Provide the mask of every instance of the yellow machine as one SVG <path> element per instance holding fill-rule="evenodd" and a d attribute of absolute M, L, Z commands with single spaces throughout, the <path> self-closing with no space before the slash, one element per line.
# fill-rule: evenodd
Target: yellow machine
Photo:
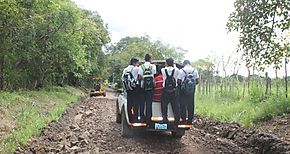
<path fill-rule="evenodd" d="M 104 84 L 104 79 L 100 77 L 96 77 L 94 78 L 93 79 L 94 83 L 93 85 L 93 89 L 91 89 L 90 93 L 90 97 L 97 96 L 101 96 L 101 95 L 105 97 L 106 96 L 106 92 Z"/>

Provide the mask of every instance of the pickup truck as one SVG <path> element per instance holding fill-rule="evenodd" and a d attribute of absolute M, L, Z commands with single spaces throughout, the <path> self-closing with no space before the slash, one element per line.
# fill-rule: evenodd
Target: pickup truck
<path fill-rule="evenodd" d="M 190 129 L 191 125 L 177 125 L 177 127 L 174 123 L 174 118 L 171 105 L 169 103 L 168 108 L 168 121 L 167 123 L 163 122 L 163 120 L 161 110 L 161 103 L 159 102 L 153 102 L 152 105 L 152 116 L 151 118 L 152 122 L 149 126 L 145 123 L 130 123 L 129 120 L 127 106 L 127 100 L 124 94 L 120 94 L 116 102 L 116 122 L 121 124 L 121 135 L 124 137 L 132 137 L 138 133 L 139 131 L 139 133 L 143 131 L 164 131 L 171 132 L 172 136 L 176 138 L 180 138 L 185 134 L 185 130 L 186 130 Z"/>
<path fill-rule="evenodd" d="M 127 99 L 126 94 L 121 91 L 123 90 L 119 90 L 120 94 L 116 102 L 116 122 L 121 124 L 121 133 L 123 137 L 132 137 L 136 135 L 141 132 L 148 131 L 157 131 L 164 132 L 162 131 L 170 132 L 174 138 L 180 138 L 185 134 L 185 130 L 191 129 L 191 125 L 185 125 L 177 124 L 179 125 L 174 124 L 174 118 L 172 108 L 170 103 L 168 106 L 168 122 L 163 122 L 162 114 L 161 109 L 161 103 L 159 102 L 153 102 L 152 105 L 152 118 L 151 116 L 152 123 L 149 125 L 145 123 L 130 123 L 128 114 L 127 103 Z M 145 109 L 146 111 L 146 106 Z"/>

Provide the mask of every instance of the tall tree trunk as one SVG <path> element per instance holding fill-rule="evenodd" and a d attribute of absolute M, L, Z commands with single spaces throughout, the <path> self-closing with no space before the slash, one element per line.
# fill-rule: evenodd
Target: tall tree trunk
<path fill-rule="evenodd" d="M 5 58 L 4 55 L 1 55 L 0 58 L 0 90 L 3 90 L 4 88 L 4 70 L 5 60 L 4 62 Z"/>
<path fill-rule="evenodd" d="M 268 72 L 266 72 L 265 75 L 265 95 L 268 95 L 269 89 L 269 81 Z"/>
<path fill-rule="evenodd" d="M 236 78 L 237 86 L 236 84 L 237 90 L 237 95 L 239 98 L 240 90 L 239 92 L 240 88 L 240 82 L 238 76 L 239 78 L 238 73 L 235 74 L 237 74 Z"/>
<path fill-rule="evenodd" d="M 246 84 L 245 80 L 243 80 L 243 93 L 242 91 L 243 95 L 242 93 L 244 99 L 245 96 Z"/>
<path fill-rule="evenodd" d="M 224 81 L 224 94 L 227 94 L 227 92 L 228 80 L 226 78 Z"/>
<path fill-rule="evenodd" d="M 271 96 L 272 92 L 272 80 L 273 79 L 269 78 L 269 93 Z"/>
<path fill-rule="evenodd" d="M 250 93 L 250 69 L 248 68 L 247 67 L 248 71 L 248 83 L 247 87 L 248 89 L 248 93 Z"/>
<path fill-rule="evenodd" d="M 205 82 L 206 81 L 202 80 L 202 95 L 204 95 L 205 91 Z"/>
<path fill-rule="evenodd" d="M 210 94 L 212 90 L 212 86 L 211 88 L 212 84 L 212 82 L 213 81 L 209 80 L 209 94 Z"/>
<path fill-rule="evenodd" d="M 201 94 L 201 89 L 202 79 L 202 75 L 200 75 L 200 83 L 198 85 L 198 93 Z"/>
<path fill-rule="evenodd" d="M 220 88 L 221 92 L 221 96 L 223 96 L 223 79 L 221 78 Z"/>
<path fill-rule="evenodd" d="M 208 93 L 208 79 L 206 79 L 206 96 Z"/>
<path fill-rule="evenodd" d="M 278 84 L 278 70 L 279 69 L 275 68 L 276 82 L 276 96 L 278 96 L 279 85 Z"/>
<path fill-rule="evenodd" d="M 233 85 L 233 78 L 231 76 L 230 81 L 230 93 L 234 94 Z"/>
<path fill-rule="evenodd" d="M 216 94 L 218 90 L 218 87 L 216 77 L 214 77 L 214 85 L 215 91 L 214 89 L 214 94 Z"/>
<path fill-rule="evenodd" d="M 285 57 L 285 88 L 286 94 L 285 95 L 287 99 L 288 97 L 288 82 L 287 69 L 287 60 Z"/>

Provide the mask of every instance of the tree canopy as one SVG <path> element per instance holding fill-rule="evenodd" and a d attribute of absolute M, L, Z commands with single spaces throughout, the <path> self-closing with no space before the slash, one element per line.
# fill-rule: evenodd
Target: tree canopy
<path fill-rule="evenodd" d="M 135 37 L 125 37 L 115 44 L 108 46 L 110 39 L 107 26 L 98 13 L 78 8 L 71 0 L 39 0 L 35 1 L 11 0 L 2 0 L 0 3 L 0 44 L 0 89 L 17 89 L 21 88 L 36 89 L 44 85 L 61 85 L 65 84 L 76 85 L 80 85 L 90 81 L 94 76 L 108 77 L 112 77 L 112 71 L 117 76 L 121 76 L 122 69 L 128 65 L 130 59 L 133 57 L 143 60 L 145 54 L 148 53 L 152 54 L 153 59 L 164 59 L 172 56 L 176 61 L 182 61 L 184 54 L 187 51 L 179 47 L 174 47 L 159 41 L 151 41 L 149 36 Z"/>
<path fill-rule="evenodd" d="M 42 0 L 32 1 L 4 0 L 0 2 L 0 39 L 1 43 L 0 64 L 0 89 L 35 88 L 40 87 L 44 84 L 76 84 L 85 78 L 96 72 L 103 74 L 105 73 L 104 54 L 101 48 L 110 41 L 109 34 L 106 26 L 98 13 L 80 9 L 74 3 L 69 0 Z"/>
<path fill-rule="evenodd" d="M 124 68 L 129 64 L 131 58 L 137 58 L 141 61 L 144 61 L 144 56 L 148 53 L 152 55 L 152 59 L 155 60 L 165 59 L 171 57 L 177 62 L 181 62 L 181 61 L 184 57 L 184 53 L 188 52 L 180 47 L 174 47 L 160 41 L 159 40 L 155 41 L 151 41 L 149 37 L 150 36 L 142 36 L 140 37 L 127 37 L 123 38 L 118 42 L 115 44 L 113 44 L 109 47 L 108 52 L 110 66 L 111 70 L 108 72 L 114 72 L 114 76 L 117 76 L 116 81 L 120 83 L 119 81 L 120 81 L 123 69 Z M 111 73 L 111 80 L 113 76 Z"/>
<path fill-rule="evenodd" d="M 265 65 L 269 65 L 273 64 L 277 68 L 281 68 L 281 61 L 286 57 L 290 57 L 289 40 L 289 33 L 290 17 L 289 13 L 290 1 L 288 0 L 254 0 L 256 1 L 248 0 L 235 0 L 235 11 L 231 13 L 227 25 L 229 31 L 238 31 L 240 34 L 240 40 L 239 51 L 243 52 L 244 56 L 246 57 L 247 65 L 251 66 L 255 65 L 261 69 L 263 69 Z"/>

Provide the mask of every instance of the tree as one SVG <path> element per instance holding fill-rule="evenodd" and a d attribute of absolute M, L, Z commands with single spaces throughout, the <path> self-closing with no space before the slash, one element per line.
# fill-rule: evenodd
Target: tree
<path fill-rule="evenodd" d="M 0 39 L 1 43 L 0 50 L 0 89 L 36 88 L 49 84 L 60 84 L 65 83 L 81 84 L 83 80 L 97 74 L 102 76 L 106 74 L 105 68 L 107 59 L 105 58 L 105 54 L 102 50 L 104 46 L 110 41 L 109 34 L 106 26 L 99 15 L 95 12 L 86 11 L 79 8 L 70 0 L 49 0 L 26 1 L 4 0 L 0 2 Z"/>
<path fill-rule="evenodd" d="M 151 41 L 149 36 L 143 36 L 139 37 L 127 37 L 123 38 L 118 42 L 116 44 L 112 44 L 108 49 L 108 53 L 110 66 L 110 72 L 114 72 L 114 76 L 118 77 L 116 81 L 120 83 L 123 68 L 124 68 L 128 65 L 131 58 L 133 57 L 137 58 L 141 61 L 144 61 L 144 57 L 146 53 L 150 53 L 152 55 L 152 59 L 155 60 L 159 59 L 158 60 L 167 58 L 171 57 L 177 61 L 181 61 L 182 60 L 184 55 L 187 51 L 179 47 L 173 47 L 160 41 Z M 111 77 L 113 74 L 111 73 Z"/>
<path fill-rule="evenodd" d="M 204 93 L 204 89 L 207 95 L 209 93 L 211 88 L 210 87 L 210 82 L 213 78 L 215 65 L 208 59 L 210 58 L 205 58 L 207 59 L 200 59 L 192 63 L 193 67 L 196 68 L 199 74 L 200 79 L 200 83 L 198 89 L 199 93 L 200 91 L 200 87 L 202 84 L 202 90 Z"/>
<path fill-rule="evenodd" d="M 15 0 L 5 0 L 0 2 L 0 26 L 0 32 L 1 30 L 0 37 L 0 90 L 2 90 L 5 86 L 5 82 L 6 68 L 8 55 L 11 55 L 11 51 L 16 47 L 13 45 L 19 34 L 19 28 L 17 27 L 21 27 L 23 23 L 24 22 L 20 20 L 23 18 L 23 10 L 20 6 L 19 8 L 19 3 Z"/>
<path fill-rule="evenodd" d="M 238 31 L 240 34 L 240 38 L 239 51 L 243 52 L 243 54 L 246 58 L 247 65 L 251 66 L 251 65 L 255 64 L 261 70 L 263 70 L 265 65 L 275 64 L 274 65 L 275 68 L 280 68 L 282 63 L 283 58 L 286 57 L 289 50 L 283 38 L 289 38 L 289 31 L 290 19 L 289 12 L 290 0 L 254 0 L 256 1 L 248 0 L 235 0 L 235 11 L 230 14 L 227 24 L 228 31 Z"/>

